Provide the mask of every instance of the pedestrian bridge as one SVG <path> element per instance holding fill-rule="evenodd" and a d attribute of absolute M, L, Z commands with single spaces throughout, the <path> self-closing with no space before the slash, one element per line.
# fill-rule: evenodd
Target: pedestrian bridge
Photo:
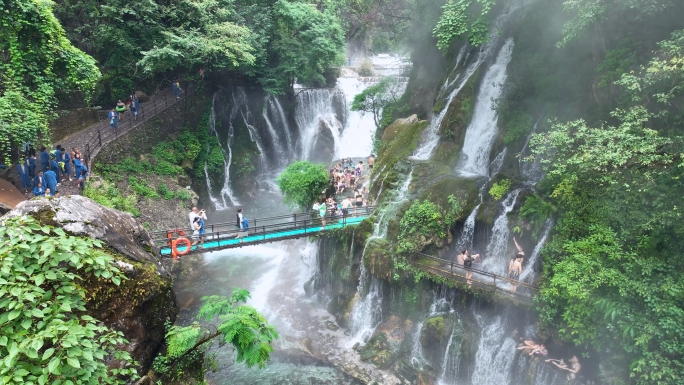
<path fill-rule="evenodd" d="M 533 298 L 539 291 L 539 287 L 529 283 L 512 279 L 475 268 L 467 269 L 463 266 L 453 261 L 442 259 L 422 253 L 413 253 L 411 257 L 411 264 L 417 268 L 431 274 L 446 278 L 452 282 L 460 286 L 466 286 L 477 288 L 479 292 L 490 292 L 493 296 L 523 304 L 529 305 L 533 304 Z M 470 280 L 466 279 L 466 274 L 469 269 L 473 274 Z M 474 268 L 478 265 L 474 263 Z M 515 291 L 511 290 L 515 286 Z"/>
<path fill-rule="evenodd" d="M 245 230 L 238 229 L 235 222 L 205 225 L 204 247 L 201 247 L 201 243 L 195 246 L 189 246 L 189 242 L 193 242 L 192 231 L 188 228 L 151 232 L 150 235 L 161 256 L 176 256 L 194 253 L 202 253 L 253 245 L 306 237 L 357 225 L 373 213 L 375 206 L 365 206 L 363 207 L 350 209 L 348 215 L 331 215 L 321 218 L 315 213 L 301 213 L 249 220 L 249 228 Z M 172 249 L 175 242 L 177 253 Z"/>

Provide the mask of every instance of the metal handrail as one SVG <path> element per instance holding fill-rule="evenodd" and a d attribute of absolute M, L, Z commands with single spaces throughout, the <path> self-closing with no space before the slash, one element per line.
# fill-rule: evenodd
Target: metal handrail
<path fill-rule="evenodd" d="M 92 169 L 91 164 L 92 160 L 103 146 L 134 128 L 138 127 L 168 108 L 176 104 L 176 97 L 169 101 L 169 94 L 173 95 L 170 87 L 169 89 L 161 92 L 162 97 L 158 97 L 161 94 L 153 95 L 150 101 L 144 103 L 140 103 L 140 110 L 138 114 L 139 119 L 134 121 L 130 116 L 127 120 L 128 124 L 124 123 L 114 129 L 109 128 L 109 120 L 105 115 L 105 119 L 97 123 L 101 126 L 97 130 L 97 135 L 93 136 L 85 145 L 84 158 L 83 160 L 87 168 Z M 193 87 L 188 86 L 182 95 L 184 100 L 195 91 Z"/>
<path fill-rule="evenodd" d="M 282 224 L 290 224 L 299 220 L 311 220 L 315 219 L 320 220 L 320 217 L 316 211 L 310 211 L 269 217 L 259 218 L 248 220 L 250 228 L 255 228 L 277 220 L 290 219 L 290 221 L 282 222 Z M 371 215 L 375 210 L 377 206 L 371 206 L 353 207 L 349 209 L 351 213 L 346 217 L 357 217 L 362 215 L 355 215 L 354 211 L 363 211 L 364 215 L 367 216 Z M 227 227 L 232 228 L 236 227 L 236 221 L 230 221 L 232 222 L 227 222 L 212 224 L 206 224 L 204 228 L 212 232 Z M 193 230 L 189 227 L 184 227 L 182 228 L 152 231 L 148 234 L 153 238 L 157 236 L 165 236 L 170 232 L 181 230 L 185 232 L 190 232 Z M 339 219 L 341 216 L 332 216 L 326 215 L 324 219 Z"/>
<path fill-rule="evenodd" d="M 236 229 L 236 223 L 215 225 L 204 226 L 210 231 L 204 234 L 204 238 L 205 242 L 212 242 L 233 239 L 242 234 L 247 233 L 247 237 L 261 236 L 265 242 L 268 235 L 282 233 L 285 231 L 300 230 L 304 229 L 304 235 L 306 235 L 308 229 L 318 228 L 312 234 L 320 231 L 323 218 L 307 215 L 311 213 L 304 213 L 304 215 L 299 214 L 299 218 L 292 221 L 270 224 L 252 225 L 247 229 Z M 357 209 L 357 212 L 350 212 L 348 215 L 334 216 L 325 215 L 326 226 L 342 224 L 344 227 L 349 219 L 369 216 L 372 212 L 368 206 L 368 210 L 363 210 Z M 168 231 L 166 238 L 159 238 L 152 241 L 160 250 L 170 248 L 171 241 L 181 237 L 176 229 Z M 185 235 L 187 238 L 191 233 Z"/>
<path fill-rule="evenodd" d="M 474 275 L 470 280 L 495 289 L 496 290 L 520 296 L 530 297 L 539 291 L 539 287 L 525 282 L 516 280 L 479 269 L 472 268 L 468 268 L 455 262 L 416 252 L 413 255 L 439 262 L 439 265 L 430 265 L 418 262 L 414 259 L 413 263 L 417 265 L 436 270 L 463 279 L 467 279 L 464 274 L 458 274 L 453 270 L 465 272 L 471 271 Z M 513 292 L 497 286 L 497 280 L 500 282 L 506 282 L 521 288 L 527 289 L 530 293 L 518 292 Z M 484 276 L 492 279 L 492 282 L 486 282 L 475 277 L 475 274 L 480 277 Z M 445 266 L 449 266 L 449 270 L 444 270 L 439 267 Z"/>

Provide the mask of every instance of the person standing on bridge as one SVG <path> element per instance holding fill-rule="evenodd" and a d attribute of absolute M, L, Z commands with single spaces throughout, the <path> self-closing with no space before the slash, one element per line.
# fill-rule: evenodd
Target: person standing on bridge
<path fill-rule="evenodd" d="M 350 197 L 345 197 L 341 203 L 342 207 L 342 214 L 345 219 L 348 216 L 349 212 L 349 208 L 352 207 L 352 204 L 349 198 Z"/>
<path fill-rule="evenodd" d="M 189 215 L 190 228 L 194 230 L 194 226 L 195 218 L 199 217 L 204 220 L 208 220 L 204 209 L 198 211 L 197 207 L 192 207 L 192 209 Z"/>
<path fill-rule="evenodd" d="M 203 220 L 199 214 L 194 218 L 193 227 L 193 237 L 192 235 L 193 241 L 192 246 L 196 246 L 201 241 L 201 248 L 204 248 L 204 244 L 205 224 Z"/>
<path fill-rule="evenodd" d="M 513 281 L 511 282 L 510 291 L 514 293 L 515 293 L 517 289 L 517 284 L 513 282 L 515 282 L 519 280 L 520 275 L 522 271 L 522 263 L 523 259 L 522 255 L 517 255 L 515 260 L 513 263 L 512 270 L 509 276 Z"/>
<path fill-rule="evenodd" d="M 468 285 L 472 285 L 472 274 L 473 276 L 472 268 L 472 264 L 475 260 L 479 258 L 480 256 L 479 254 L 469 255 L 469 252 L 466 250 L 464 250 L 464 267 L 466 270 L 466 275 L 467 283 Z"/>

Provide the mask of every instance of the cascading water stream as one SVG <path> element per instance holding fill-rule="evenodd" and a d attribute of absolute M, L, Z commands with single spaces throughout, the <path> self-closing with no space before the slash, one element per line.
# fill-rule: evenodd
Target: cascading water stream
<path fill-rule="evenodd" d="M 529 282 L 533 281 L 536 277 L 535 273 L 534 268 L 537 263 L 539 258 L 540 252 L 546 241 L 549 235 L 554 223 L 553 219 L 549 218 L 545 221 L 542 233 L 542 235 L 539 240 L 532 253 L 527 261 L 519 278 L 520 280 L 525 282 Z"/>
<path fill-rule="evenodd" d="M 270 136 L 271 138 L 271 143 L 276 153 L 277 159 L 277 163 L 282 166 L 286 164 L 288 160 L 288 152 L 289 148 L 286 148 L 287 141 L 283 142 L 280 138 L 273 123 L 272 123 L 270 118 L 268 112 L 273 110 L 273 104 L 271 100 L 272 96 L 268 95 L 266 102 L 266 108 L 264 108 L 262 115 Z"/>
<path fill-rule="evenodd" d="M 510 230 L 508 228 L 508 215 L 513 209 L 517 201 L 519 195 L 522 189 L 516 189 L 508 194 L 501 203 L 502 208 L 502 212 L 496 219 L 493 226 L 491 238 L 487 246 L 485 255 L 480 268 L 486 271 L 503 275 L 507 274 L 507 266 L 506 253 L 509 243 Z"/>
<path fill-rule="evenodd" d="M 232 163 L 232 148 L 234 131 L 231 124 L 228 131 L 228 137 L 225 146 L 220 146 L 224 156 L 224 179 L 222 188 L 219 197 L 214 197 L 212 185 L 208 174 L 208 170 L 205 163 L 204 170 L 208 194 L 211 201 L 217 210 L 226 210 L 231 204 L 236 205 L 240 204 L 232 191 L 230 177 L 230 167 Z M 215 93 L 212 98 L 212 106 L 208 126 L 208 130 L 216 136 L 220 143 L 221 139 L 216 129 L 216 118 L 215 103 L 219 93 Z M 229 201 L 225 201 L 227 196 Z"/>
<path fill-rule="evenodd" d="M 497 316 L 489 320 L 485 320 L 485 316 L 475 313 L 475 316 L 482 331 L 478 344 L 478 348 L 475 359 L 475 366 L 472 377 L 472 384 L 485 385 L 507 385 L 511 383 L 511 372 L 517 351 L 515 341 L 510 337 L 506 335 L 507 331 L 505 324 L 506 317 L 502 315 Z"/>
<path fill-rule="evenodd" d="M 484 77 L 475 104 L 472 120 L 467 128 L 461 157 L 457 168 L 461 173 L 484 176 L 488 176 L 491 148 L 498 130 L 497 125 L 498 114 L 493 108 L 496 100 L 500 98 L 507 77 L 506 68 L 512 57 L 513 47 L 513 39 L 508 39 L 501 49 L 494 64 L 489 68 Z"/>
<path fill-rule="evenodd" d="M 477 215 L 479 209 L 481 205 L 480 202 L 473 210 L 464 223 L 461 233 L 457 241 L 457 246 L 456 250 L 460 252 L 461 250 L 466 249 L 471 250 L 473 246 L 473 240 L 475 229 L 475 222 Z"/>
<path fill-rule="evenodd" d="M 289 125 L 287 117 L 281 104 L 277 96 L 269 96 L 268 103 L 269 112 L 275 121 L 278 126 L 282 127 L 282 131 L 284 135 L 287 145 L 288 151 L 294 153 L 295 149 L 295 145 Z"/>
<path fill-rule="evenodd" d="M 454 336 L 461 331 L 462 325 L 460 319 L 456 319 L 449 338 L 444 354 L 442 366 L 442 371 L 437 381 L 437 385 L 457 385 L 458 374 L 461 356 L 460 354 L 461 350 L 460 339 L 455 346 L 454 343 Z"/>
<path fill-rule="evenodd" d="M 266 156 L 266 152 L 264 150 L 262 141 L 256 128 L 254 127 L 252 114 L 249 108 L 247 95 L 243 87 L 238 87 L 232 91 L 232 96 L 233 108 L 231 112 L 230 120 L 231 130 L 234 130 L 233 125 L 234 120 L 237 116 L 239 114 L 250 135 L 250 140 L 256 144 L 259 153 L 262 171 L 265 166 L 268 165 L 268 160 Z"/>

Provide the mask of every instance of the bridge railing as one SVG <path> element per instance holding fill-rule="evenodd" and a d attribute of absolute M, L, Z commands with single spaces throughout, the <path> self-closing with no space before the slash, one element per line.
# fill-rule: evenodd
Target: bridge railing
<path fill-rule="evenodd" d="M 375 211 L 375 206 L 363 206 L 365 207 L 350 208 L 348 215 L 326 215 L 323 219 L 315 212 L 298 213 L 264 218 L 248 219 L 249 225 L 248 229 L 237 229 L 237 221 L 214 224 L 205 224 L 204 243 L 232 239 L 239 236 L 250 237 L 260 236 L 265 240 L 270 239 L 269 235 L 276 234 L 283 234 L 283 238 L 292 237 L 285 233 L 289 231 L 304 230 L 305 235 L 309 229 L 314 233 L 319 231 L 324 219 L 326 226 L 345 224 L 351 219 L 370 216 Z M 169 248 L 171 241 L 181 237 L 180 230 L 184 233 L 184 237 L 188 238 L 192 237 L 192 229 L 188 228 L 149 232 L 154 244 L 161 249 Z"/>
<path fill-rule="evenodd" d="M 442 276 L 449 277 L 459 281 L 467 282 L 466 275 L 469 270 L 473 273 L 471 280 L 476 286 L 487 288 L 493 291 L 528 298 L 536 295 L 539 291 L 539 287 L 534 285 L 482 270 L 474 268 L 468 268 L 456 262 L 435 257 L 427 254 L 419 253 L 413 253 L 413 264 L 428 271 L 432 271 Z M 512 284 L 517 288 L 515 292 L 510 290 Z"/>

